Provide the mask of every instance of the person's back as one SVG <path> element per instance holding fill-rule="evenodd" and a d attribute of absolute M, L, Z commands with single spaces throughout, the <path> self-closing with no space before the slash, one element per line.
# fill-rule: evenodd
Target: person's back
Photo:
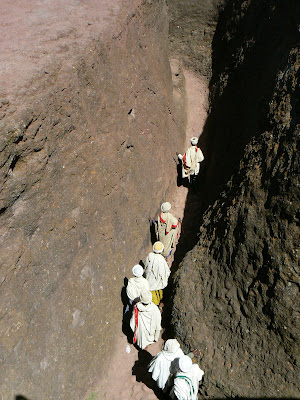
<path fill-rule="evenodd" d="M 179 400 L 197 400 L 198 396 L 199 382 L 203 377 L 204 373 L 197 364 L 192 364 L 192 360 L 188 356 L 184 356 L 179 359 L 179 367 L 180 371 L 176 373 L 174 380 L 174 384 L 170 394 L 171 398 Z"/>
<path fill-rule="evenodd" d="M 171 206 L 170 202 L 166 202 L 161 205 L 161 212 L 158 216 L 157 221 L 157 239 L 163 243 L 164 247 L 162 254 L 164 257 L 168 257 L 171 253 L 173 247 L 175 247 L 175 243 L 178 235 L 179 226 L 178 221 L 170 212 Z"/>
<path fill-rule="evenodd" d="M 142 291 L 147 290 L 149 290 L 149 284 L 147 280 L 142 276 L 144 272 L 144 270 L 142 266 L 138 264 L 132 268 L 132 272 L 134 276 L 134 277 L 129 279 L 128 282 L 126 289 L 126 293 L 129 299 L 131 304 L 136 300 L 137 302 L 139 299 L 139 297 Z"/>
<path fill-rule="evenodd" d="M 130 322 L 130 327 L 134 333 L 134 337 L 133 342 L 137 344 L 141 349 L 145 349 L 148 345 L 158 340 L 161 328 L 161 315 L 159 310 L 157 306 L 152 303 L 152 295 L 150 291 L 143 291 L 140 296 L 140 301 L 135 305 L 132 316 Z"/>
<path fill-rule="evenodd" d="M 160 242 L 156 242 L 153 246 L 153 252 L 150 252 L 145 261 L 145 277 L 149 283 L 150 291 L 163 289 L 167 286 L 170 273 L 170 269 L 165 259 L 161 254 L 164 248 L 163 244 Z"/>
<path fill-rule="evenodd" d="M 164 349 L 156 355 L 150 363 L 148 371 L 152 374 L 152 378 L 156 381 L 159 388 L 164 390 L 168 387 L 170 375 L 170 368 L 172 363 L 174 359 L 181 357 L 184 355 L 180 347 L 179 342 L 175 339 L 170 339 L 165 342 Z"/>
<path fill-rule="evenodd" d="M 195 180 L 195 177 L 199 174 L 200 168 L 200 163 L 204 160 L 204 156 L 200 148 L 198 146 L 197 148 L 198 138 L 194 137 L 190 139 L 192 144 L 187 150 L 184 155 L 178 154 L 179 161 L 180 159 L 182 163 L 182 178 L 187 178 L 187 177 L 192 180 L 191 181 Z"/>
<path fill-rule="evenodd" d="M 149 283 L 147 279 L 142 276 L 140 277 L 134 277 L 129 279 L 128 282 L 126 290 L 127 295 L 130 300 L 133 301 L 139 298 L 140 295 L 143 290 L 149 290 Z"/>

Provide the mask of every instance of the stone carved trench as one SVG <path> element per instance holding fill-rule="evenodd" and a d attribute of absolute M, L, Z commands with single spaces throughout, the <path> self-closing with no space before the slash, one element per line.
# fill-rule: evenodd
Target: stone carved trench
<path fill-rule="evenodd" d="M 132 344 L 128 345 L 127 338 L 121 331 L 116 335 L 117 339 L 117 344 L 115 352 L 111 357 L 110 366 L 106 372 L 105 377 L 94 389 L 91 393 L 95 393 L 95 399 L 100 398 L 115 400 L 120 399 L 124 400 L 135 399 L 168 399 L 169 397 L 163 394 L 157 387 L 147 370 L 147 365 L 155 354 L 160 351 L 165 340 L 169 337 L 174 337 L 168 331 L 170 319 L 166 311 L 162 316 L 163 333 L 158 342 L 148 347 L 147 351 L 138 351 Z M 187 110 L 186 140 L 184 144 L 183 149 L 190 145 L 190 137 L 195 135 L 201 133 L 206 119 L 208 95 L 207 81 L 199 77 L 185 69 L 181 78 L 184 78 L 186 96 Z M 172 205 L 172 213 L 182 220 L 184 213 L 185 203 L 188 191 L 187 187 L 181 185 L 174 190 L 168 198 Z M 172 59 L 171 66 L 175 76 L 179 70 L 178 60 Z M 170 294 L 166 288 L 164 302 L 166 303 L 171 301 Z M 172 271 L 172 262 L 174 258 L 173 255 L 168 261 Z M 130 353 L 126 352 L 129 345 Z M 175 162 L 173 167 L 176 168 Z"/>
<path fill-rule="evenodd" d="M 151 250 L 148 217 L 156 214 L 162 201 L 171 200 L 177 216 L 183 215 L 183 230 L 172 267 L 174 273 L 168 295 L 172 302 L 165 305 L 164 320 L 172 322 L 173 331 L 165 333 L 177 336 L 186 352 L 198 347 L 204 355 L 201 365 L 207 374 L 201 395 L 205 397 L 297 397 L 297 343 L 297 300 L 299 276 L 295 268 L 298 232 L 297 151 L 297 75 L 298 67 L 296 2 L 257 1 L 168 1 L 168 11 L 163 0 L 86 3 L 71 1 L 63 8 L 58 0 L 51 6 L 29 0 L 26 9 L 2 7 L 4 22 L 15 35 L 10 38 L 11 46 L 3 46 L 1 65 L 0 212 L 0 347 L 1 369 L 0 394 L 6 400 L 22 399 L 153 399 L 162 397 L 141 374 L 137 352 L 125 353 L 126 340 L 121 332 L 122 306 L 120 294 L 124 276 L 130 276 L 131 267 Z M 189 136 L 199 134 L 206 115 L 201 105 L 207 94 L 204 83 L 210 81 L 210 112 L 200 140 L 206 159 L 201 180 L 200 200 L 176 184 L 175 152 L 184 150 Z M 249 94 L 241 98 L 240 87 Z M 150 351 L 157 352 L 160 344 Z"/>

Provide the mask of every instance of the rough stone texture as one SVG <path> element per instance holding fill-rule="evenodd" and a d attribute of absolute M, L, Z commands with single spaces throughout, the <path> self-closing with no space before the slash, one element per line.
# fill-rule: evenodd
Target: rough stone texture
<path fill-rule="evenodd" d="M 121 330 L 122 306 L 120 294 L 124 276 L 129 275 L 133 265 L 146 255 L 150 243 L 148 217 L 155 214 L 162 200 L 167 200 L 168 193 L 176 182 L 173 155 L 184 140 L 184 135 L 177 123 L 174 114 L 171 72 L 167 55 L 167 21 L 165 3 L 160 0 L 133 3 L 121 12 L 112 38 L 87 41 L 85 49 L 69 48 L 66 65 L 50 63 L 44 76 L 27 82 L 27 94 L 22 104 L 14 94 L 2 101 L 0 179 L 0 222 L 0 283 L 1 287 L 0 336 L 1 379 L 0 392 L 5 399 L 12 400 L 17 393 L 32 399 L 81 399 L 89 388 L 99 379 L 106 367 L 107 356 L 113 349 L 114 329 Z"/>
<path fill-rule="evenodd" d="M 224 0 L 187 0 L 183 1 L 177 0 L 167 0 L 170 17 L 169 32 L 172 54 L 176 55 L 182 59 L 186 67 L 190 68 L 208 79 L 211 77 L 212 42 L 214 35 L 217 23 L 219 11 L 223 7 Z"/>
<path fill-rule="evenodd" d="M 56 69 L 72 66 L 73 57 L 76 53 L 85 49 L 90 42 L 110 31 L 110 35 L 118 26 L 117 21 L 111 22 L 119 12 L 130 12 L 130 8 L 126 7 L 122 8 L 122 0 L 92 0 L 88 1 L 80 0 L 55 0 L 51 1 L 43 0 L 16 0 L 12 3 L 7 0 L 0 0 L 1 11 L 0 18 L 0 29 L 1 35 L 0 50 L 1 54 L 0 65 L 0 97 L 7 97 L 15 108 L 16 102 L 21 103 L 26 107 L 26 99 L 28 91 L 33 91 L 40 77 L 43 82 L 49 71 L 49 64 L 54 64 Z"/>
<path fill-rule="evenodd" d="M 206 175 L 203 179 L 200 198 L 206 205 L 216 200 L 205 212 L 199 229 L 201 215 L 191 214 L 192 198 L 188 198 L 183 226 L 193 219 L 195 225 L 193 241 L 200 230 L 196 246 L 187 254 L 176 273 L 174 283 L 175 291 L 172 318 L 176 335 L 180 338 L 187 350 L 197 348 L 204 354 L 201 364 L 206 373 L 202 394 L 207 397 L 299 397 L 299 275 L 297 254 L 299 241 L 299 128 L 297 124 L 299 116 L 299 50 L 297 46 L 297 5 L 295 1 L 252 0 L 246 1 L 229 1 L 220 16 L 213 45 L 213 67 L 211 85 L 211 113 L 206 125 L 203 140 L 206 157 Z"/>
<path fill-rule="evenodd" d="M 185 101 L 180 63 L 172 59 L 173 87 L 165 40 L 167 33 L 166 9 L 162 0 L 126 2 L 113 26 L 114 35 L 97 36 L 98 13 L 85 20 L 76 7 L 87 5 L 77 0 L 56 8 L 53 1 L 48 15 L 39 9 L 46 2 L 38 2 L 28 13 L 37 12 L 44 22 L 51 21 L 46 30 L 30 36 L 23 53 L 13 46 L 10 61 L 12 85 L 5 80 L 0 106 L 1 131 L 0 144 L 0 278 L 1 396 L 11 400 L 19 393 L 30 399 L 82 399 L 107 368 L 107 356 L 113 349 L 114 330 L 119 329 L 122 312 L 120 289 L 132 266 L 147 253 L 150 240 L 147 217 L 155 214 L 162 199 L 166 200 L 176 181 L 173 156 L 183 145 L 184 137 L 181 127 L 186 120 L 184 115 L 177 116 Z M 181 56 L 187 66 L 211 78 L 211 111 L 201 141 L 205 156 L 200 197 L 189 194 L 175 264 L 198 242 L 181 264 L 175 276 L 175 292 L 172 316 L 175 332 L 187 350 L 198 348 L 205 354 L 201 364 L 206 373 L 202 394 L 207 397 L 242 396 L 300 397 L 297 387 L 299 333 L 297 329 L 299 278 L 296 268 L 299 198 L 297 177 L 299 164 L 296 145 L 298 102 L 296 37 L 297 1 L 253 0 L 228 1 L 217 22 L 217 10 L 223 1 L 170 1 L 172 56 Z M 35 72 L 24 64 L 24 83 L 19 68 L 11 67 L 17 54 L 43 61 Z M 59 31 L 66 9 L 79 23 Z M 51 59 L 45 64 L 36 40 L 43 37 Z M 29 16 L 26 31 L 36 27 Z M 202 215 L 203 210 L 216 200 L 214 204 Z M 1 70 L 7 68 L 2 57 Z M 15 2 L 14 12 L 22 2 Z M 52 35 L 51 24 L 57 23 Z"/>
<path fill-rule="evenodd" d="M 298 19 L 297 15 L 298 5 L 294 0 L 274 2 L 267 0 L 262 1 L 229 1 L 225 9 L 221 12 L 213 42 L 212 61 L 213 74 L 210 83 L 210 95 L 211 111 L 205 126 L 201 141 L 206 153 L 206 199 L 211 203 L 216 199 L 224 185 L 239 168 L 239 163 L 244 153 L 244 149 L 251 139 L 259 135 L 265 130 L 269 129 L 269 104 L 272 100 L 277 80 L 277 74 L 285 70 L 291 50 L 297 46 L 299 35 L 297 25 Z"/>

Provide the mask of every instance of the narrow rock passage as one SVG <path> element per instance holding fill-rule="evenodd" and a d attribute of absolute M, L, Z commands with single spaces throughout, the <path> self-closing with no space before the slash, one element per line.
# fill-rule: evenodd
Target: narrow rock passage
<path fill-rule="evenodd" d="M 104 399 L 111 400 L 140 400 L 169 399 L 158 390 L 156 385 L 146 371 L 145 367 L 151 359 L 153 355 L 157 354 L 161 349 L 163 342 L 161 338 L 158 342 L 148 347 L 149 354 L 145 351 L 138 351 L 132 344 L 128 344 L 126 336 L 122 332 L 120 320 L 120 328 L 115 337 L 110 339 L 116 343 L 114 352 L 107 367 L 105 375 L 96 389 L 88 394 L 86 399 L 100 400 Z M 208 90 L 206 80 L 198 77 L 189 71 L 184 70 L 187 99 L 187 118 L 186 139 L 185 148 L 177 150 L 183 153 L 190 144 L 190 138 L 201 134 L 207 114 L 207 106 Z M 188 193 L 188 187 L 179 186 L 168 201 L 172 203 L 172 212 L 178 218 L 183 218 L 186 198 Z M 152 250 L 149 243 L 149 251 Z"/>

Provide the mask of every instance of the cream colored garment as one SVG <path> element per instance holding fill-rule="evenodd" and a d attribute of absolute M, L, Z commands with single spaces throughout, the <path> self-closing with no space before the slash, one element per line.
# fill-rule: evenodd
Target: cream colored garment
<path fill-rule="evenodd" d="M 183 178 L 187 177 L 192 174 L 198 175 L 200 168 L 200 164 L 204 159 L 203 153 L 202 152 L 200 148 L 196 146 L 192 146 L 187 149 L 187 150 L 185 154 L 183 155 L 182 160 L 182 176 Z"/>
<path fill-rule="evenodd" d="M 128 280 L 128 284 L 126 290 L 127 295 L 129 299 L 133 301 L 134 300 L 138 297 L 139 297 L 142 291 L 146 290 L 150 290 L 148 281 L 143 277 L 133 277 Z"/>
<path fill-rule="evenodd" d="M 175 351 L 169 351 L 163 350 L 157 354 L 149 364 L 149 371 L 152 375 L 153 380 L 157 381 L 158 388 L 165 389 L 167 383 L 170 376 L 170 370 L 171 364 L 174 359 L 182 357 L 184 354 L 182 350 L 179 348 Z"/>
<path fill-rule="evenodd" d="M 201 381 L 204 373 L 197 364 L 193 364 L 190 371 L 185 373 L 180 371 L 176 375 L 174 381 L 174 385 L 172 389 L 170 394 L 171 398 L 179 400 L 197 400 L 198 396 L 199 381 Z"/>
<path fill-rule="evenodd" d="M 138 310 L 138 325 L 136 333 L 137 345 L 142 349 L 158 340 L 161 328 L 161 315 L 159 310 L 157 306 L 151 302 L 146 305 L 140 302 L 135 305 Z M 133 314 L 130 321 L 130 327 L 134 333 L 136 329 L 135 310 L 133 310 Z"/>
<path fill-rule="evenodd" d="M 164 256 L 168 256 L 171 250 L 175 245 L 176 240 L 178 235 L 179 226 L 178 225 L 178 220 L 169 212 L 163 212 L 158 215 L 157 230 L 157 239 L 163 243 L 164 247 L 162 254 Z"/>
<path fill-rule="evenodd" d="M 148 282 L 149 282 L 149 286 L 151 291 L 163 289 L 167 286 L 170 273 L 170 269 L 165 259 L 161 254 L 157 254 L 150 252 L 145 261 L 145 276 Z"/>

